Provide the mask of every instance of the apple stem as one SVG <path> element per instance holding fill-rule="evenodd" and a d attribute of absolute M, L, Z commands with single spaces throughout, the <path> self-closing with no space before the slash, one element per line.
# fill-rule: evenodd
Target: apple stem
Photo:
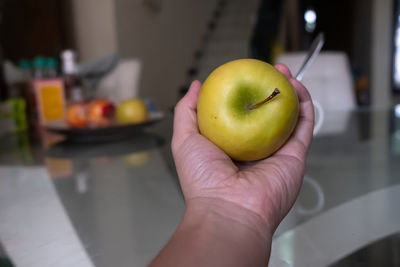
<path fill-rule="evenodd" d="M 281 92 L 279 90 L 278 88 L 275 88 L 273 92 L 268 97 L 262 101 L 258 103 L 253 105 L 249 105 L 248 109 L 251 110 L 256 108 L 267 102 L 272 99 Z"/>

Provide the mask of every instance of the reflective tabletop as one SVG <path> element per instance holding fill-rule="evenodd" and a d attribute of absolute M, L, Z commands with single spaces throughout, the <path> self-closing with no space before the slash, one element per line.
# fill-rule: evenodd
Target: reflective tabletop
<path fill-rule="evenodd" d="M 170 142 L 172 134 L 172 114 L 168 114 L 163 120 L 128 139 L 99 143 L 74 143 L 49 135 L 41 141 L 24 134 L 4 136 L 0 138 L 0 265 L 5 262 L 11 266 L 23 267 L 28 266 L 146 266 L 167 241 L 180 221 L 185 207 L 170 150 Z M 298 199 L 293 208 L 278 228 L 274 236 L 270 266 L 354 266 L 352 262 L 364 260 L 375 263 L 380 260 L 372 245 L 381 244 L 386 240 L 395 244 L 400 230 L 400 210 L 397 206 L 400 200 L 400 114 L 390 111 L 357 110 L 353 112 L 327 112 L 322 129 L 314 138 L 308 155 L 305 179 Z M 400 251 L 393 259 L 386 259 L 386 266 L 399 266 Z M 363 251 L 364 259 L 356 256 L 358 251 Z"/>

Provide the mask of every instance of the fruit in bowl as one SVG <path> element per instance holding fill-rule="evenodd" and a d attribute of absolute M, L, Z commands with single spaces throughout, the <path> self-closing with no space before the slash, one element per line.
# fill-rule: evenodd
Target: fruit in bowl
<path fill-rule="evenodd" d="M 200 92 L 197 108 L 199 129 L 201 133 L 235 160 L 244 161 L 251 161 L 266 158 L 279 149 L 287 140 L 296 126 L 299 112 L 299 104 L 296 92 L 289 80 L 280 72 L 271 65 L 262 61 L 253 59 L 240 59 L 223 64 L 212 72 L 205 81 Z"/>
<path fill-rule="evenodd" d="M 92 101 L 91 101 L 88 108 L 88 117 L 89 123 L 95 126 L 103 127 L 111 125 L 114 119 L 115 113 L 115 107 L 113 103 L 106 99 L 96 99 Z"/>
<path fill-rule="evenodd" d="M 66 119 L 68 123 L 71 127 L 75 127 L 80 128 L 88 126 L 87 108 L 85 103 L 81 102 L 79 103 L 75 103 L 69 106 L 67 110 Z"/>
<path fill-rule="evenodd" d="M 139 123 L 147 121 L 149 117 L 149 113 L 146 105 L 141 99 L 137 98 L 131 98 L 133 99 L 128 99 L 121 101 L 117 107 L 116 115 L 116 119 L 118 123 L 123 124 Z"/>

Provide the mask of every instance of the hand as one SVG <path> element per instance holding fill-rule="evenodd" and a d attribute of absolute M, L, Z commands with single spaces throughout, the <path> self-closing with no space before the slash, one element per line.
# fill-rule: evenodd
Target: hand
<path fill-rule="evenodd" d="M 233 217 L 241 223 L 262 229 L 254 229 L 261 233 L 267 229 L 271 235 L 292 206 L 298 194 L 304 174 L 306 154 L 311 141 L 314 122 L 314 113 L 312 101 L 308 92 L 301 83 L 292 77 L 287 67 L 283 65 L 274 66 L 285 75 L 296 89 L 300 104 L 300 113 L 298 122 L 295 130 L 286 144 L 270 157 L 256 162 L 244 163 L 232 161 L 224 152 L 199 133 L 196 110 L 198 97 L 201 87 L 200 82 L 194 80 L 188 92 L 175 107 L 174 133 L 172 143 L 172 150 L 181 185 L 188 209 L 194 206 L 202 206 L 226 217 Z"/>
<path fill-rule="evenodd" d="M 179 226 L 165 247 L 151 263 L 151 267 L 166 266 L 230 266 L 267 266 L 273 233 L 296 199 L 303 177 L 306 154 L 311 141 L 314 121 L 313 105 L 310 96 L 301 83 L 294 79 L 285 65 L 277 65 L 276 68 L 289 78 L 296 90 L 300 100 L 300 115 L 294 133 L 281 149 L 266 159 L 249 163 L 234 162 L 220 149 L 199 133 L 197 121 L 196 107 L 201 85 L 198 81 L 193 82 L 188 92 L 175 108 L 174 132 L 172 143 L 173 156 L 186 202 L 186 211 Z"/>

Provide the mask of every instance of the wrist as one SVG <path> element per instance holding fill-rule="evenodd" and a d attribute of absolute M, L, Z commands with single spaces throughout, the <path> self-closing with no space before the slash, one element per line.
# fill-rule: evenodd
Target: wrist
<path fill-rule="evenodd" d="M 237 230 L 247 232 L 255 239 L 259 242 L 270 242 L 274 231 L 275 227 L 273 222 L 268 222 L 263 218 L 254 212 L 229 201 L 216 198 L 195 198 L 186 201 L 186 210 L 184 220 L 190 224 L 196 224 L 203 223 L 212 225 L 216 227 L 215 230 L 219 227 L 233 226 Z"/>
<path fill-rule="evenodd" d="M 228 266 L 232 267 L 241 266 L 267 266 L 271 247 L 272 237 L 272 230 L 261 218 L 246 209 L 228 201 L 212 198 L 196 198 L 187 201 L 186 210 L 183 219 L 178 228 L 167 245 L 153 262 L 151 266 Z"/>

